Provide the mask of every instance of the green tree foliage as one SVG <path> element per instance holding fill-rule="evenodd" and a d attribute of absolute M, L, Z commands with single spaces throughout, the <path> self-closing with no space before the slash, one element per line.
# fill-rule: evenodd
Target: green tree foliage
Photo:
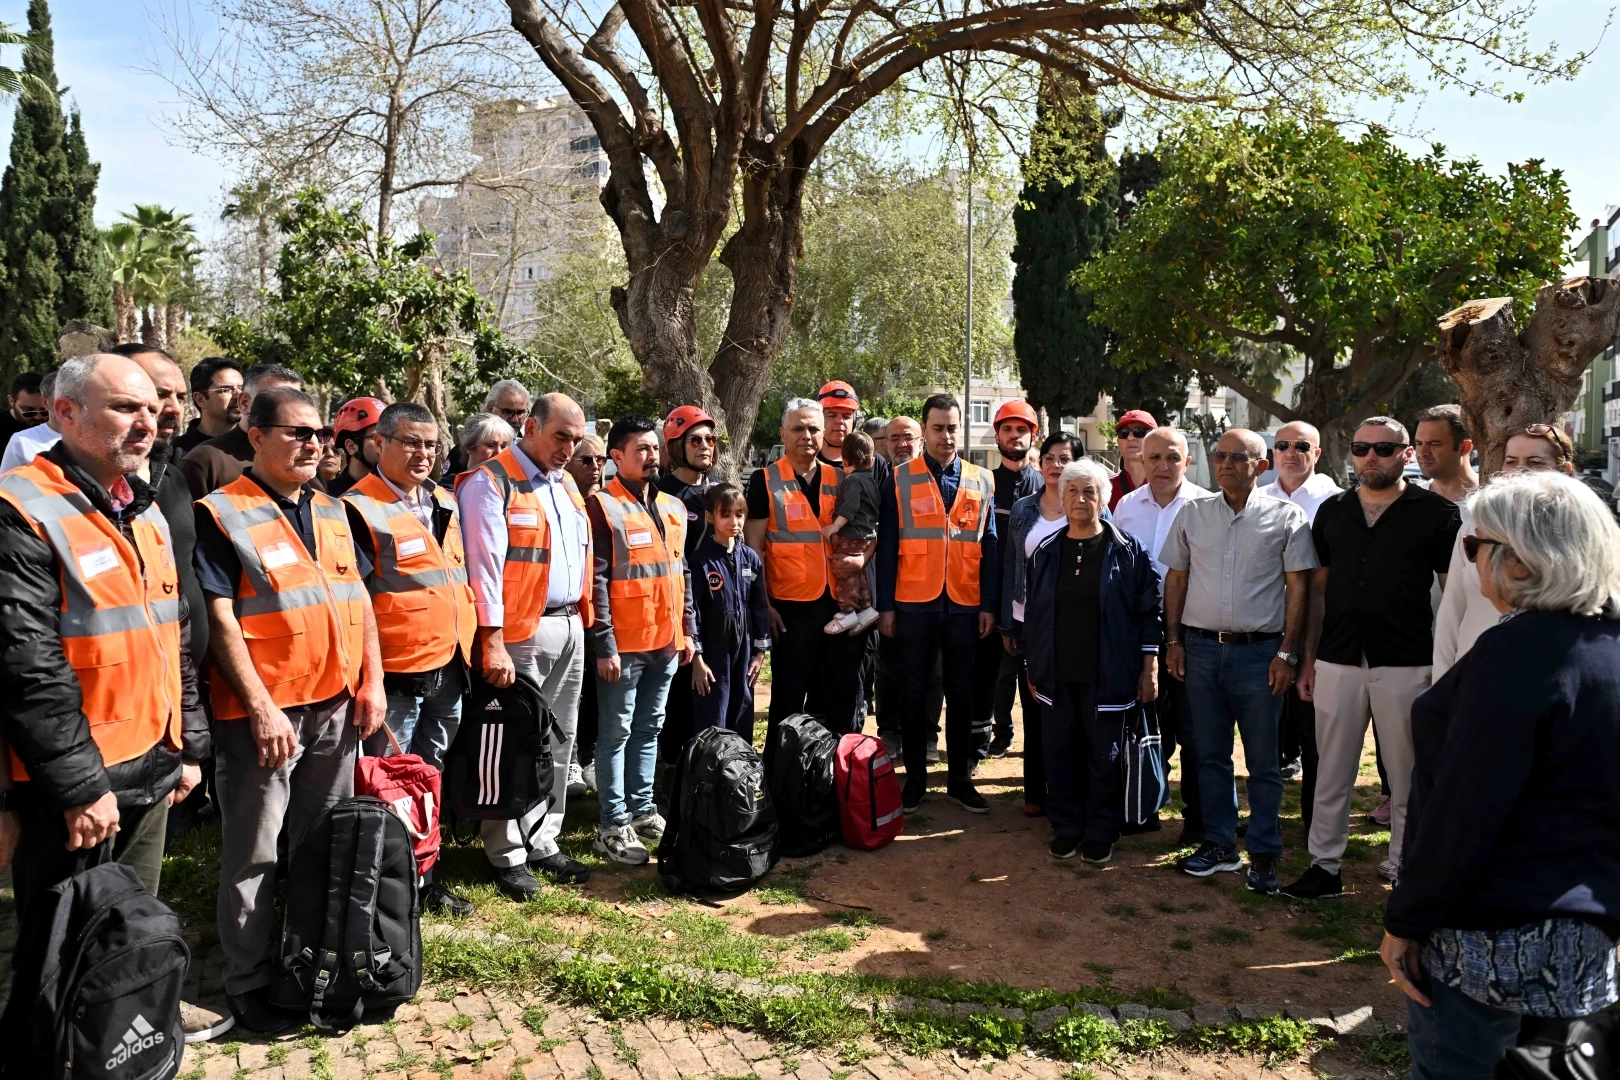
<path fill-rule="evenodd" d="M 1281 123 L 1194 127 L 1177 139 L 1167 155 L 1165 174 L 1106 254 L 1078 272 L 1077 282 L 1094 293 L 1097 318 L 1118 335 L 1118 362 L 1144 368 L 1169 356 L 1233 388 L 1276 418 L 1309 420 L 1322 428 L 1330 450 L 1348 438 L 1348 428 L 1361 416 L 1387 410 L 1412 372 L 1431 354 L 1437 316 L 1471 297 L 1509 295 L 1528 301 L 1540 283 L 1561 273 L 1565 234 L 1574 225 L 1563 176 L 1534 160 L 1492 177 L 1475 160 L 1453 161 L 1439 145 L 1421 157 L 1407 156 L 1378 129 L 1352 141 L 1330 127 Z M 1291 402 L 1280 402 L 1255 383 L 1254 356 L 1243 344 L 1292 347 L 1304 358 L 1305 374 Z"/>
<path fill-rule="evenodd" d="M 110 323 L 110 284 L 93 220 L 94 196 L 99 167 L 90 160 L 79 117 L 75 113 L 70 125 L 58 101 L 49 8 L 46 0 L 31 0 L 28 11 L 29 34 L 17 87 L 23 89 L 14 114 L 10 162 L 0 185 L 0 378 L 27 367 L 54 367 L 60 326 L 70 318 Z M 11 81 L 0 79 L 0 92 Z"/>

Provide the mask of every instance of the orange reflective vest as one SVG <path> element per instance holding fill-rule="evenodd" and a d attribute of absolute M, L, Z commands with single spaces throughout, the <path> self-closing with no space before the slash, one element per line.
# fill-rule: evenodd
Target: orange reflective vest
<path fill-rule="evenodd" d="M 302 539 L 274 500 L 246 474 L 198 501 L 230 539 L 241 564 L 241 580 L 232 606 L 256 670 L 276 706 L 284 708 L 313 704 L 358 689 L 363 664 L 363 627 L 367 590 L 359 575 L 347 515 L 339 502 L 319 492 L 310 496 L 317 555 L 312 559 Z M 210 679 L 216 719 L 244 718 L 247 708 L 218 671 Z"/>
<path fill-rule="evenodd" d="M 770 598 L 791 601 L 810 601 L 822 597 L 830 580 L 826 548 L 820 528 L 834 521 L 839 479 L 838 469 L 819 461 L 819 517 L 812 509 L 788 458 L 784 457 L 764 469 L 770 508 L 764 543 L 764 557 L 767 591 Z"/>
<path fill-rule="evenodd" d="M 958 605 L 977 607 L 980 603 L 981 542 L 994 501 L 994 482 L 989 472 L 963 459 L 956 497 L 948 513 L 925 458 L 920 454 L 893 472 L 899 519 L 899 544 L 895 599 L 900 602 L 925 603 L 938 599 L 942 590 Z"/>
<path fill-rule="evenodd" d="M 182 739 L 181 686 L 180 590 L 168 525 L 154 502 L 131 521 L 133 545 L 58 466 L 42 456 L 31 461 L 0 476 L 0 498 L 14 506 L 55 555 L 62 595 L 58 624 L 63 651 L 81 686 L 83 712 L 104 764 L 112 765 L 142 757 L 162 739 L 178 751 Z M 13 752 L 10 764 L 14 780 L 27 780 L 27 772 Z"/>
<path fill-rule="evenodd" d="M 684 647 L 684 581 L 682 561 L 686 523 L 685 505 L 668 494 L 654 490 L 654 508 L 666 525 L 662 535 L 647 507 L 630 493 L 615 476 L 595 496 L 611 529 L 613 542 L 609 580 L 610 610 L 618 653 L 637 653 L 658 650 L 672 643 L 676 650 Z"/>
<path fill-rule="evenodd" d="M 383 478 L 374 473 L 360 480 L 341 497 L 358 511 L 372 537 L 374 571 L 367 585 L 375 612 L 383 667 L 386 672 L 424 672 L 438 669 L 451 661 L 459 645 L 463 660 L 470 661 L 476 619 L 472 592 L 469 588 L 456 501 L 439 486 L 431 492 L 436 506 L 450 514 L 442 546 Z"/>
<path fill-rule="evenodd" d="M 551 537 L 549 519 L 520 462 L 509 448 L 477 468 L 488 472 L 503 493 L 508 541 L 502 575 L 503 639 L 507 644 L 532 638 L 544 613 L 549 586 Z M 587 523 L 582 594 L 579 606 L 583 625 L 592 624 L 590 603 L 592 562 L 589 527 Z M 565 485 L 576 508 L 583 514 L 586 506 L 570 478 Z M 458 490 L 463 480 L 478 470 L 472 470 L 457 477 Z"/>

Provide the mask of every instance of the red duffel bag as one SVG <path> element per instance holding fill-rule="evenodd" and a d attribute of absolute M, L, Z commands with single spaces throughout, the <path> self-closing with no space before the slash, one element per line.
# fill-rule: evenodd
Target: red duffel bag
<path fill-rule="evenodd" d="M 394 751 L 393 756 L 383 757 L 359 756 L 355 762 L 354 795 L 374 797 L 388 804 L 403 822 L 413 842 L 419 877 L 426 874 L 436 862 L 441 842 L 439 817 L 441 802 L 441 772 L 416 755 L 405 753 L 385 721 L 383 728 Z"/>
<path fill-rule="evenodd" d="M 842 839 L 847 846 L 863 850 L 873 850 L 884 846 L 901 833 L 904 827 L 901 787 L 891 759 L 881 739 L 852 732 L 840 737 L 835 756 L 835 784 L 840 812 Z"/>

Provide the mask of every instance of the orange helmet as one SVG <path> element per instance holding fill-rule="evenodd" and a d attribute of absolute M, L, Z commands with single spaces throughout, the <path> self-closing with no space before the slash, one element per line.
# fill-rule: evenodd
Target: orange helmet
<path fill-rule="evenodd" d="M 860 408 L 860 404 L 854 388 L 845 381 L 835 380 L 827 383 L 818 390 L 816 397 L 825 411 L 857 412 Z"/>
<path fill-rule="evenodd" d="M 664 420 L 663 429 L 663 437 L 667 444 L 680 439 L 690 428 L 703 424 L 718 428 L 715 420 L 700 407 L 692 405 L 683 405 L 672 410 Z"/>
<path fill-rule="evenodd" d="M 341 407 L 334 418 L 333 426 L 334 438 L 340 438 L 347 432 L 361 432 L 377 424 L 380 414 L 386 406 L 381 400 L 373 397 L 358 397 L 349 400 Z"/>
<path fill-rule="evenodd" d="M 1023 420 L 1029 425 L 1032 431 L 1039 431 L 1038 417 L 1034 409 L 1026 402 L 1022 400 L 1011 400 L 1003 403 L 995 413 L 992 426 L 996 431 L 1004 421 L 1013 420 Z"/>

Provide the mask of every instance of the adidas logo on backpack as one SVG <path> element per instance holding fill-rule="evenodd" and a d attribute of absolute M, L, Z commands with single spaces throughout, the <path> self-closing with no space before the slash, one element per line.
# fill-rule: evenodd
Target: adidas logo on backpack
<path fill-rule="evenodd" d="M 502 711 L 503 708 L 499 699 L 492 698 L 485 707 L 485 711 Z"/>
<path fill-rule="evenodd" d="M 111 1072 L 134 1056 L 161 1044 L 166 1040 L 163 1033 L 154 1029 L 138 1012 L 121 1041 L 115 1048 L 105 1064 L 106 1071 Z"/>

